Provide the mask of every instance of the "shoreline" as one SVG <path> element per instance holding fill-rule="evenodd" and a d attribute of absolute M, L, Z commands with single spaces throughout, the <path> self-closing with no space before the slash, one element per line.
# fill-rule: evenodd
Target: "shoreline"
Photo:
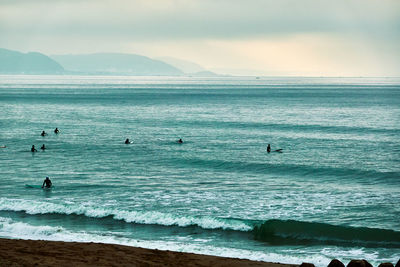
<path fill-rule="evenodd" d="M 150 249 L 113 244 L 54 241 L 17 239 L 10 239 L 0 238 L 0 267 L 7 266 L 32 266 L 36 265 L 41 266 L 224 266 L 228 267 L 245 266 L 282 267 L 298 267 L 299 265 L 257 261 L 253 261 L 245 259 L 221 257 L 198 254 Z"/>

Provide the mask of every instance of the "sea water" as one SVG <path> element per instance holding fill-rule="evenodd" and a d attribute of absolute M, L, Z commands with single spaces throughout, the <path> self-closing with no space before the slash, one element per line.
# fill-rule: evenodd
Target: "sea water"
<path fill-rule="evenodd" d="M 0 146 L 7 146 L 0 149 L 0 237 L 13 238 L 112 243 L 151 248 L 288 263 L 312 262 L 318 266 L 326 266 L 333 257 L 346 262 L 354 258 L 364 258 L 374 264 L 390 261 L 395 263 L 400 257 L 400 78 L 277 78 L 231 77 L 209 78 L 176 77 L 48 76 L 0 76 Z M 47 175 L 55 187 L 49 191 L 25 186 L 41 185 Z M 40 151 L 34 153 L 30 151 L 32 144 Z M 39 149 L 43 143 L 47 148 L 44 152 Z M 271 144 L 272 152 L 267 152 L 267 144 Z M 43 137 L 39 134 L 44 130 L 49 134 Z M 123 144 L 128 137 L 132 144 Z M 53 132 L 58 126 L 59 134 Z"/>

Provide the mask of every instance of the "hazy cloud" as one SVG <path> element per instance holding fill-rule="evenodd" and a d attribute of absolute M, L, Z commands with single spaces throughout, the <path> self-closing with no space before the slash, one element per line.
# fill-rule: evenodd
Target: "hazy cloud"
<path fill-rule="evenodd" d="M 193 56 L 198 51 L 215 51 L 217 41 L 233 48 L 233 44 L 243 41 L 264 43 L 285 40 L 296 40 L 296 36 L 302 36 L 301 45 L 307 46 L 323 35 L 327 38 L 322 42 L 326 48 L 325 53 L 329 54 L 328 40 L 347 43 L 337 43 L 337 47 L 347 47 L 348 53 L 352 53 L 348 47 L 354 48 L 356 44 L 369 48 L 362 51 L 373 51 L 374 57 L 384 61 L 390 58 L 400 59 L 400 53 L 396 47 L 400 40 L 400 0 L 278 0 L 111 0 L 0 0 L 0 47 L 56 53 L 102 51 L 129 52 L 142 51 L 159 56 L 160 51 L 171 49 L 173 43 L 183 51 L 188 51 L 183 57 Z M 196 47 L 196 51 L 190 52 L 184 44 Z M 236 55 L 245 62 L 246 55 Z M 317 52 L 322 55 L 324 50 L 322 46 Z M 150 52 L 146 47 L 154 47 Z"/>
<path fill-rule="evenodd" d="M 45 34 L 99 35 L 122 36 L 128 35 L 133 40 L 149 39 L 184 38 L 241 38 L 304 32 L 348 32 L 379 33 L 386 32 L 399 35 L 399 24 L 400 1 L 386 0 L 382 1 L 368 0 L 359 1 L 343 0 L 330 1 L 326 0 L 286 0 L 274 1 L 270 0 L 234 1 L 219 0 L 187 1 L 168 0 L 158 1 L 130 1 L 124 0 L 102 1 L 80 0 L 71 1 L 55 0 L 23 1 L 3 1 L 0 12 L 2 23 L 1 30 L 9 34 L 28 34 L 35 30 L 39 30 Z"/>

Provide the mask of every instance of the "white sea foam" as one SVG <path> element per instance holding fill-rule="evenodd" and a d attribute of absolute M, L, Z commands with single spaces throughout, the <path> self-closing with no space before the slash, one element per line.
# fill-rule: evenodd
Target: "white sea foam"
<path fill-rule="evenodd" d="M 384 258 L 380 255 L 374 255 L 362 248 L 353 248 L 349 249 L 337 247 L 323 248 L 308 248 L 303 251 L 299 248 L 274 249 L 272 248 L 261 251 L 206 245 L 202 242 L 188 242 L 184 239 L 175 241 L 155 240 L 144 240 L 132 239 L 113 232 L 91 231 L 73 231 L 59 226 L 55 227 L 46 225 L 37 226 L 0 217 L 0 237 L 71 242 L 93 242 L 115 244 L 163 250 L 168 250 L 226 257 L 247 259 L 260 261 L 277 262 L 296 264 L 303 262 L 311 262 L 318 266 L 327 266 L 332 258 L 337 258 L 346 263 L 352 258 L 365 258 L 368 254 L 368 261 L 374 265 L 384 262 L 395 262 L 400 257 L 400 253 Z M 23 200 L 0 198 L 0 211 L 23 211 L 29 214 L 47 214 L 51 213 L 66 214 L 79 214 L 91 217 L 100 217 L 109 216 L 129 222 L 148 224 L 173 225 L 187 226 L 197 224 L 204 228 L 213 229 L 217 228 L 246 230 L 251 228 L 239 220 L 222 220 L 205 217 L 175 217 L 171 215 L 158 212 L 131 212 L 127 211 L 111 212 L 107 209 L 75 204 L 61 204 Z"/>
<path fill-rule="evenodd" d="M 86 204 L 60 204 L 43 201 L 41 202 L 17 199 L 0 198 L 0 210 L 5 211 L 22 211 L 31 214 L 49 214 L 54 213 L 71 215 L 69 214 L 84 215 L 88 217 L 100 218 L 110 216 L 117 220 L 122 220 L 129 223 L 148 224 L 163 225 L 167 226 L 176 225 L 182 227 L 196 225 L 205 229 L 218 229 L 244 231 L 248 231 L 252 229 L 252 226 L 240 220 L 218 218 L 207 216 L 180 216 L 172 214 L 155 211 L 132 211 L 109 209 Z"/>
<path fill-rule="evenodd" d="M 100 232 L 71 231 L 62 227 L 40 226 L 36 226 L 21 222 L 16 222 L 8 218 L 4 218 L 0 217 L 0 237 L 37 240 L 61 241 L 72 242 L 92 242 L 123 245 L 153 249 L 166 250 L 210 255 L 253 260 L 258 261 L 277 262 L 293 264 L 299 264 L 302 262 L 311 262 L 318 266 L 327 266 L 332 258 L 337 258 L 346 263 L 352 258 L 360 258 L 364 257 L 366 252 L 360 248 L 356 248 L 343 250 L 338 247 L 325 248 L 321 250 L 317 249 L 319 253 L 310 253 L 310 251 L 303 251 L 299 248 L 294 249 L 296 253 L 289 249 L 283 249 L 275 252 L 259 251 L 204 245 L 202 242 L 198 243 L 189 243 L 184 240 L 182 242 L 178 241 L 144 240 L 132 239 L 125 237 L 119 237 L 111 232 L 106 233 Z M 369 254 L 369 262 L 377 266 L 381 261 L 392 262 L 396 262 L 400 254 L 384 259 Z"/>
<path fill-rule="evenodd" d="M 301 256 L 301 260 L 299 257 L 276 253 L 269 253 L 258 251 L 251 251 L 242 249 L 226 248 L 210 246 L 195 243 L 189 244 L 186 242 L 170 241 L 137 240 L 124 237 L 119 237 L 112 235 L 108 235 L 92 232 L 86 232 L 82 231 L 72 232 L 62 227 L 40 226 L 36 226 L 21 222 L 15 222 L 8 218 L 4 218 L 0 217 L 0 237 L 37 240 L 61 241 L 74 242 L 93 242 L 124 245 L 144 248 L 185 252 L 226 257 L 247 259 L 260 261 L 279 262 L 297 264 L 303 261 L 318 263 L 317 265 L 326 266 L 329 262 L 329 258 L 322 256 Z"/>

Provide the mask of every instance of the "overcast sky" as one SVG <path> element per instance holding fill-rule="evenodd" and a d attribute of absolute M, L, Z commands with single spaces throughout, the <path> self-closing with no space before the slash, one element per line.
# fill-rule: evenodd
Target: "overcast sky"
<path fill-rule="evenodd" d="M 204 67 L 221 73 L 267 75 L 346 76 L 400 76 L 400 0 L 0 0 L 0 47 L 26 52 L 37 51 L 47 54 L 67 54 L 105 52 L 116 52 L 140 54 L 151 57 L 169 56 L 196 62 Z"/>

